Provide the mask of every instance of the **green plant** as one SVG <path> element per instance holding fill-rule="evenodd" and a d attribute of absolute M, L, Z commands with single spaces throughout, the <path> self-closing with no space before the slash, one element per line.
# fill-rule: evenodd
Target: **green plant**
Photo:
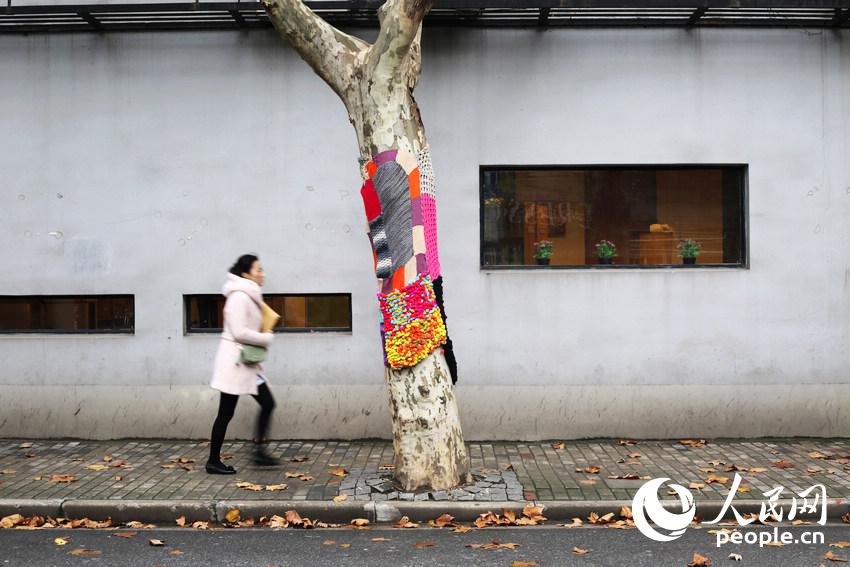
<path fill-rule="evenodd" d="M 553 247 L 553 242 L 546 240 L 541 240 L 541 241 L 533 243 L 534 249 L 534 258 L 539 259 L 550 259 L 552 255 Z"/>
<path fill-rule="evenodd" d="M 677 246 L 678 255 L 684 258 L 695 258 L 700 255 L 701 248 L 701 244 L 693 239 L 686 239 L 679 242 Z"/>
<path fill-rule="evenodd" d="M 603 240 L 595 245 L 595 252 L 598 258 L 612 258 L 617 256 L 618 254 L 616 249 L 616 245 L 612 242 L 607 240 Z"/>

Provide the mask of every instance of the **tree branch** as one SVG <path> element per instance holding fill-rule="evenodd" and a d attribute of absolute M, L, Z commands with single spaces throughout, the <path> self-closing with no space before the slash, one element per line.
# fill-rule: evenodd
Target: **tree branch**
<path fill-rule="evenodd" d="M 269 18 L 279 33 L 329 86 L 345 101 L 345 90 L 351 87 L 351 80 L 358 53 L 369 49 L 369 44 L 360 39 L 342 32 L 329 24 L 306 6 L 299 0 L 262 0 Z"/>
<path fill-rule="evenodd" d="M 379 35 L 371 50 L 370 57 L 370 66 L 391 75 L 397 74 L 406 58 L 411 47 L 417 39 L 422 21 L 433 5 L 434 0 L 387 0 L 379 10 L 379 18 L 381 25 Z"/>

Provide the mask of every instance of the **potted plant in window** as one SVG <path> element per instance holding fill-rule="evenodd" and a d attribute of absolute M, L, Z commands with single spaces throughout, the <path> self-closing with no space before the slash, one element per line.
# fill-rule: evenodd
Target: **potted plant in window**
<path fill-rule="evenodd" d="M 533 243 L 534 249 L 534 257 L 538 265 L 549 265 L 553 249 L 553 243 L 548 240 L 541 240 L 541 241 Z"/>
<path fill-rule="evenodd" d="M 693 239 L 686 239 L 679 242 L 677 246 L 678 254 L 683 258 L 683 264 L 695 264 L 697 256 L 700 256 L 701 244 Z"/>
<path fill-rule="evenodd" d="M 613 242 L 606 240 L 602 240 L 595 245 L 595 250 L 599 264 L 613 264 L 613 258 L 618 255 L 615 244 Z"/>

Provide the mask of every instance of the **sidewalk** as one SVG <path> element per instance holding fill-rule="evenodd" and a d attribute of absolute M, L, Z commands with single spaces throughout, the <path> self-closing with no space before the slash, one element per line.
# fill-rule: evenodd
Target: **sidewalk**
<path fill-rule="evenodd" d="M 304 516 L 331 522 L 347 522 L 356 517 L 390 522 L 404 515 L 423 521 L 447 513 L 466 521 L 488 510 L 521 509 L 529 500 L 545 506 L 549 520 L 585 517 L 592 511 L 606 513 L 630 504 L 637 489 L 650 478 L 667 477 L 680 484 L 699 483 L 704 487 L 692 487 L 699 514 L 706 517 L 722 508 L 736 470 L 745 478 L 733 502 L 740 513 L 758 511 L 768 489 L 784 486 L 783 501 L 816 484 L 825 484 L 833 520 L 848 512 L 846 500 L 850 498 L 850 439 L 797 439 L 711 440 L 705 445 L 688 446 L 677 440 L 642 440 L 633 445 L 614 439 L 549 442 L 494 442 L 469 444 L 474 483 L 449 491 L 400 492 L 392 483 L 393 444 L 386 441 L 287 441 L 270 443 L 270 452 L 282 458 L 281 467 L 260 468 L 250 465 L 250 443 L 225 443 L 223 456 L 239 473 L 232 476 L 207 475 L 202 468 L 207 456 L 207 442 L 155 440 L 82 441 L 5 439 L 0 440 L 0 517 L 16 513 L 31 515 L 170 523 L 183 514 L 189 520 L 220 521 L 227 509 L 238 506 L 245 516 L 273 515 L 293 508 Z"/>

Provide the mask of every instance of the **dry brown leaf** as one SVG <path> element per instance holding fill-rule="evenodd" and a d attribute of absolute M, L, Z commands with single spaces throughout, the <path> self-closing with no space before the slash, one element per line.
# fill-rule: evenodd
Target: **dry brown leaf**
<path fill-rule="evenodd" d="M 350 524 L 356 526 L 360 527 L 369 525 L 369 523 L 370 523 L 368 519 L 357 518 L 352 520 L 351 520 Z"/>
<path fill-rule="evenodd" d="M 288 485 L 284 484 L 276 484 L 272 485 L 266 485 L 265 488 L 266 491 L 282 491 L 287 489 Z"/>
<path fill-rule="evenodd" d="M 572 550 L 573 554 L 578 555 L 585 555 L 591 553 L 592 550 L 587 549 L 583 549 L 576 547 L 575 546 Z"/>
<path fill-rule="evenodd" d="M 180 527 L 185 527 L 186 523 L 186 519 L 185 516 L 182 516 L 176 519 L 176 525 L 178 525 Z"/>
<path fill-rule="evenodd" d="M 722 485 L 730 481 L 730 478 L 722 476 L 710 474 L 705 480 L 705 483 L 708 484 L 717 483 Z"/>
<path fill-rule="evenodd" d="M 633 459 L 637 459 L 642 458 L 642 455 L 639 453 L 631 453 L 627 454 L 627 457 Z"/>
<path fill-rule="evenodd" d="M 752 474 L 757 474 L 762 473 L 767 471 L 769 469 L 762 467 L 751 467 L 753 468 L 749 468 L 748 472 Z"/>
<path fill-rule="evenodd" d="M 182 550 L 178 549 L 173 549 L 168 552 L 168 554 L 174 556 L 179 556 L 184 554 L 184 552 Z"/>
<path fill-rule="evenodd" d="M 341 502 L 347 500 L 348 496 L 344 494 L 333 497 L 333 501 L 336 503 Z"/>
<path fill-rule="evenodd" d="M 580 468 L 576 468 L 576 472 L 583 472 L 587 474 L 598 474 L 601 470 L 602 469 L 598 466 L 592 465 L 586 467 L 582 469 Z"/>
<path fill-rule="evenodd" d="M 334 476 L 343 477 L 347 475 L 348 471 L 344 469 L 336 469 L 332 470 L 329 470 L 328 473 Z"/>
<path fill-rule="evenodd" d="M 794 465 L 790 462 L 784 459 L 777 461 L 775 461 L 772 463 L 774 467 L 782 469 L 785 469 L 794 468 Z"/>
<path fill-rule="evenodd" d="M 693 439 L 685 439 L 678 442 L 683 445 L 687 446 L 691 448 L 700 448 L 704 446 L 708 442 L 704 439 L 695 440 Z"/>
<path fill-rule="evenodd" d="M 238 488 L 241 488 L 252 491 L 263 491 L 263 486 L 248 482 L 238 482 L 234 485 Z"/>
<path fill-rule="evenodd" d="M 419 524 L 410 521 L 407 516 L 403 516 L 393 527 L 398 528 L 418 528 Z"/>
<path fill-rule="evenodd" d="M 391 541 L 391 539 L 390 538 L 380 537 L 373 537 L 372 539 L 371 537 L 371 541 L 376 542 L 380 542 Z"/>
<path fill-rule="evenodd" d="M 53 474 L 49 476 L 48 482 L 53 483 L 68 483 L 75 482 L 77 479 L 75 475 L 65 474 Z"/>
<path fill-rule="evenodd" d="M 418 548 L 435 547 L 435 544 L 431 542 L 416 542 L 414 546 L 414 547 Z"/>
<path fill-rule="evenodd" d="M 268 527 L 275 529 L 280 528 L 286 528 L 289 526 L 289 522 L 284 518 L 278 515 L 273 515 L 268 522 Z"/>
<path fill-rule="evenodd" d="M 630 520 L 633 519 L 632 509 L 628 506 L 623 506 L 620 511 L 619 514 L 621 518 L 628 519 Z"/>
<path fill-rule="evenodd" d="M 784 547 L 785 545 L 784 543 L 775 541 L 774 541 L 769 542 L 764 544 L 765 546 L 776 547 Z"/>
<path fill-rule="evenodd" d="M 838 542 L 829 544 L 829 547 L 843 548 L 850 547 L 850 542 L 844 541 L 840 541 Z"/>
<path fill-rule="evenodd" d="M 511 563 L 511 567 L 537 567 L 537 563 L 534 561 L 514 561 Z"/>
<path fill-rule="evenodd" d="M 472 529 L 474 528 L 463 526 L 458 526 L 452 530 L 452 532 L 457 533 L 467 533 L 474 530 Z"/>
<path fill-rule="evenodd" d="M 617 445 L 624 446 L 628 446 L 637 445 L 639 442 L 635 440 L 621 439 L 623 440 L 618 440 Z"/>
<path fill-rule="evenodd" d="M 730 553 L 730 556 L 729 554 L 728 559 L 735 561 L 742 561 L 742 556 L 739 554 L 734 553 Z"/>
<path fill-rule="evenodd" d="M 126 527 L 137 529 L 150 529 L 156 527 L 152 524 L 147 524 L 137 521 L 130 521 L 125 523 Z"/>
<path fill-rule="evenodd" d="M 136 537 L 139 533 L 135 531 L 130 531 L 132 532 L 117 532 L 112 534 L 113 537 L 129 538 Z"/>
<path fill-rule="evenodd" d="M 122 481 L 122 476 L 117 475 L 112 478 L 116 481 Z"/>
<path fill-rule="evenodd" d="M 2 469 L 4 470 L 0 470 L 0 475 L 12 475 L 16 474 L 16 471 L 15 470 L 7 469 Z"/>
<path fill-rule="evenodd" d="M 33 444 L 34 443 L 28 442 L 24 442 L 19 445 L 19 448 L 32 448 Z"/>
<path fill-rule="evenodd" d="M 841 518 L 844 523 L 846 523 L 850 524 L 850 512 L 847 513 L 841 516 Z"/>
<path fill-rule="evenodd" d="M 443 514 L 435 520 L 429 521 L 429 524 L 435 527 L 441 528 L 449 526 L 455 526 L 454 517 L 448 514 Z"/>
<path fill-rule="evenodd" d="M 577 517 L 573 517 L 571 523 L 569 524 L 563 524 L 563 527 L 570 528 L 583 526 L 583 521 L 579 518 Z"/>
<path fill-rule="evenodd" d="M 68 541 L 68 539 L 66 538 L 58 537 L 54 539 L 54 543 L 58 546 L 62 546 L 67 545 Z"/>
<path fill-rule="evenodd" d="M 339 544 L 339 547 L 344 548 L 350 548 L 351 546 L 351 544 L 349 543 L 342 543 L 344 544 Z"/>
<path fill-rule="evenodd" d="M 707 467 L 698 467 L 698 470 L 705 473 L 712 473 L 717 472 L 717 468 Z"/>
<path fill-rule="evenodd" d="M 150 539 L 148 543 L 152 546 L 164 546 L 165 544 L 164 540 L 156 539 Z"/>
<path fill-rule="evenodd" d="M 694 490 L 701 490 L 706 487 L 704 483 L 695 482 L 691 482 L 690 484 L 689 482 L 689 489 Z"/>
<path fill-rule="evenodd" d="M 490 550 L 495 549 L 517 549 L 521 545 L 514 543 L 502 543 L 498 540 L 492 540 L 492 542 L 484 544 L 466 544 L 465 547 L 477 549 L 486 549 Z"/>
<path fill-rule="evenodd" d="M 95 464 L 89 465 L 83 468 L 94 471 L 99 471 L 106 470 L 110 467 L 107 465 L 99 463 Z"/>
<path fill-rule="evenodd" d="M 73 555 L 100 555 L 102 551 L 82 548 L 78 548 L 67 552 L 68 554 Z"/>
<path fill-rule="evenodd" d="M 606 524 L 612 522 L 614 519 L 614 512 L 608 513 L 602 516 L 595 512 L 591 512 L 588 518 L 589 523 L 598 525 L 599 524 Z"/>
<path fill-rule="evenodd" d="M 559 450 L 565 449 L 565 443 L 563 442 L 555 442 L 553 443 L 552 444 L 552 448 Z"/>
<path fill-rule="evenodd" d="M 325 540 L 324 542 L 323 540 L 323 545 L 336 545 L 336 541 L 332 540 Z"/>
<path fill-rule="evenodd" d="M 698 553 L 694 552 L 692 559 L 692 562 L 688 564 L 688 567 L 710 567 L 711 563 L 710 559 L 701 555 Z"/>
<path fill-rule="evenodd" d="M 845 558 L 840 556 L 837 556 L 830 551 L 828 551 L 823 558 L 833 562 L 848 562 L 848 559 Z"/>
<path fill-rule="evenodd" d="M 23 522 L 25 518 L 19 514 L 12 514 L 14 515 L 7 516 L 0 519 L 0 528 L 7 529 L 11 528 Z"/>
<path fill-rule="evenodd" d="M 831 457 L 819 452 L 820 451 L 815 451 L 808 453 L 808 456 L 813 459 L 830 459 Z"/>
<path fill-rule="evenodd" d="M 290 458 L 289 461 L 292 462 L 299 463 L 309 461 L 309 458 L 305 456 L 297 456 Z"/>
<path fill-rule="evenodd" d="M 209 528 L 209 522 L 203 521 L 197 521 L 193 523 L 192 524 L 192 528 L 203 530 L 208 530 Z"/>
<path fill-rule="evenodd" d="M 595 485 L 597 482 L 597 480 L 593 479 L 586 479 L 582 480 L 579 480 L 580 483 L 586 485 Z"/>

